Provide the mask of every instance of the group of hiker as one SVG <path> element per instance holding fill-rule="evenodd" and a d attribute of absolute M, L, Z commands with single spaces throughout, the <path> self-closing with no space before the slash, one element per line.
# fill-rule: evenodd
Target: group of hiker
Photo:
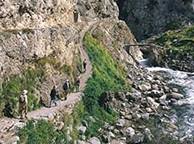
<path fill-rule="evenodd" d="M 57 105 L 57 99 L 64 100 L 68 99 L 67 98 L 67 95 L 70 93 L 71 89 L 70 81 L 67 78 L 64 82 L 63 87 L 62 86 L 63 91 L 62 96 L 60 96 L 56 85 L 53 86 L 51 91 L 50 94 L 50 98 L 49 107 L 51 107 L 53 103 L 56 107 Z M 19 98 L 19 110 L 20 118 L 23 119 L 27 119 L 28 105 L 28 100 L 27 96 L 28 92 L 27 90 L 23 90 L 23 91 Z M 79 92 L 80 86 L 80 76 L 78 76 L 75 82 L 75 88 L 76 92 Z M 86 59 L 85 59 L 82 64 L 83 66 L 83 72 L 86 72 L 86 66 L 87 64 Z"/>

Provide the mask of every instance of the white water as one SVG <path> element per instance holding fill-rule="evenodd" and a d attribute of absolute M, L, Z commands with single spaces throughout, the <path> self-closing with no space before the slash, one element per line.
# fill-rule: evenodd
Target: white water
<path fill-rule="evenodd" d="M 172 79 L 168 82 L 171 83 L 176 84 L 180 86 L 184 87 L 184 90 L 186 94 L 186 98 L 180 101 L 184 101 L 188 103 L 189 104 L 194 105 L 194 76 L 188 76 L 193 74 L 181 71 L 175 71 L 171 69 L 158 67 L 148 67 L 147 69 L 150 71 L 164 72 L 172 77 Z"/>
<path fill-rule="evenodd" d="M 179 134 L 180 132 L 183 137 L 192 137 L 194 134 L 194 73 L 189 73 L 181 71 L 175 71 L 171 69 L 159 67 L 148 67 L 148 59 L 143 59 L 145 60 L 141 60 L 140 63 L 141 64 L 146 67 L 147 70 L 149 71 L 156 72 L 160 72 L 164 74 L 169 76 L 172 79 L 168 81 L 170 82 L 169 83 L 175 84 L 180 86 L 183 87 L 185 94 L 185 98 L 181 100 L 178 101 L 178 105 L 179 104 L 181 108 L 185 106 L 185 108 L 186 110 L 178 112 L 179 114 L 176 115 L 176 114 L 171 117 L 173 119 L 175 119 L 175 121 L 179 121 Z M 186 104 L 187 106 L 184 105 Z"/>

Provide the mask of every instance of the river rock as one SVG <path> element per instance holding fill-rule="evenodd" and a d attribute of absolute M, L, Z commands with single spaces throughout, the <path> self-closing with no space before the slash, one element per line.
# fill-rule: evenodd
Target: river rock
<path fill-rule="evenodd" d="M 132 127 L 128 127 L 126 130 L 126 135 L 130 137 L 131 138 L 135 135 L 135 131 Z"/>
<path fill-rule="evenodd" d="M 132 119 L 132 115 L 125 115 L 125 119 L 130 120 Z"/>
<path fill-rule="evenodd" d="M 138 113 L 133 113 L 132 116 L 135 120 L 139 120 L 141 117 L 142 116 Z"/>
<path fill-rule="evenodd" d="M 115 138 L 116 137 L 115 134 L 111 133 L 113 132 L 108 132 L 108 136 L 111 140 L 111 138 Z"/>
<path fill-rule="evenodd" d="M 124 127 L 125 123 L 125 120 L 123 119 L 119 119 L 116 124 L 117 127 Z"/>
<path fill-rule="evenodd" d="M 139 85 L 139 89 L 144 92 L 144 91 L 148 91 L 152 89 L 150 88 L 152 88 L 150 83 L 147 83 Z"/>
<path fill-rule="evenodd" d="M 149 113 L 145 113 L 141 115 L 141 118 L 144 120 L 149 120 L 150 116 L 150 114 Z"/>
<path fill-rule="evenodd" d="M 150 107 L 157 108 L 159 107 L 159 104 L 156 102 L 155 101 L 153 98 L 149 97 L 147 97 L 147 102 L 152 106 Z"/>
<path fill-rule="evenodd" d="M 153 110 L 152 109 L 148 107 L 147 109 L 146 107 L 146 111 L 149 113 L 153 112 Z"/>
<path fill-rule="evenodd" d="M 145 135 L 149 141 L 152 141 L 153 137 L 154 137 L 149 128 L 146 128 L 144 131 Z"/>
<path fill-rule="evenodd" d="M 135 134 L 132 139 L 132 141 L 134 144 L 138 144 L 142 143 L 144 139 L 144 135 L 143 134 L 139 132 L 140 133 Z"/>
<path fill-rule="evenodd" d="M 184 96 L 182 94 L 174 92 L 173 92 L 167 96 L 170 96 L 168 97 L 178 100 L 184 98 Z"/>

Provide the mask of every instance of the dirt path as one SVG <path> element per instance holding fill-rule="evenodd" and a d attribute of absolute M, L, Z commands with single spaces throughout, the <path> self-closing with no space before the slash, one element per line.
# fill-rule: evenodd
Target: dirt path
<path fill-rule="evenodd" d="M 73 93 L 69 94 L 66 101 L 58 101 L 56 107 L 53 107 L 49 108 L 43 107 L 39 109 L 28 113 L 28 119 L 47 119 L 52 118 L 55 114 L 61 110 L 64 110 L 70 113 L 73 109 L 74 105 L 81 100 L 81 97 L 83 93 L 83 91 L 87 83 L 87 81 L 90 77 L 92 73 L 92 66 L 90 62 L 89 58 L 85 50 L 84 51 L 83 40 L 84 36 L 87 31 L 91 28 L 94 23 L 95 22 L 91 23 L 80 32 L 80 50 L 81 58 L 82 60 L 86 59 L 87 63 L 86 72 L 80 75 L 80 92 L 77 93 Z M 0 144 L 11 144 L 18 140 L 17 139 L 17 137 L 15 137 L 15 133 L 19 127 L 20 128 L 22 127 L 26 124 L 21 122 L 20 123 L 19 119 L 2 118 L 1 120 L 0 118 Z"/>

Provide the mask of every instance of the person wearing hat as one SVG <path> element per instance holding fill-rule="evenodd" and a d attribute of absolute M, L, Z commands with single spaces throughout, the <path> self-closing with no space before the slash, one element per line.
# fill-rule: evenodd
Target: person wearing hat
<path fill-rule="evenodd" d="M 19 110 L 20 118 L 23 119 L 27 119 L 27 115 L 28 109 L 27 110 L 28 106 L 28 102 L 27 95 L 28 91 L 27 90 L 23 90 L 23 91 L 19 98 Z"/>

